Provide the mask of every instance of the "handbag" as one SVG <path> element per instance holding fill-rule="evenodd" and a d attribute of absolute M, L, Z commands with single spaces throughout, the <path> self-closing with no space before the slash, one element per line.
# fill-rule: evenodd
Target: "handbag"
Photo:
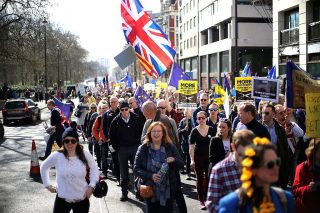
<path fill-rule="evenodd" d="M 141 197 L 145 199 L 153 197 L 153 190 L 152 186 L 149 186 L 144 184 L 142 179 L 138 177 L 135 179 L 137 190 L 138 190 Z"/>
<path fill-rule="evenodd" d="M 106 196 L 108 191 L 108 186 L 106 182 L 105 182 L 101 176 L 99 176 L 99 180 L 96 184 L 93 191 L 93 195 L 97 198 L 101 198 Z M 85 178 L 88 184 L 90 183 L 90 178 L 88 177 L 90 177 L 89 173 L 90 175 L 90 169 L 87 163 L 86 167 L 87 173 Z"/>

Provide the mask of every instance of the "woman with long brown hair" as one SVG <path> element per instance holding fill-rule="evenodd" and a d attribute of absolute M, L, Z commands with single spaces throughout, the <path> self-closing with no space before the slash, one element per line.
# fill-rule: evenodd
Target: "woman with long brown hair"
<path fill-rule="evenodd" d="M 209 170 L 209 175 L 212 167 L 229 155 L 231 148 L 232 124 L 230 120 L 225 118 L 219 120 L 218 125 L 217 134 L 216 136 L 211 138 L 209 148 L 209 159 L 210 163 Z"/>
<path fill-rule="evenodd" d="M 147 131 L 146 137 L 144 143 L 140 145 L 136 154 L 133 171 L 136 176 L 142 179 L 144 185 L 152 186 L 153 192 L 153 196 L 145 199 L 146 203 L 146 212 L 149 213 L 168 213 L 173 212 L 173 200 L 175 196 L 176 182 L 177 179 L 175 170 L 183 168 L 184 164 L 182 159 L 174 145 L 169 140 L 166 127 L 160 122 L 155 122 L 150 125 Z"/>
<path fill-rule="evenodd" d="M 293 195 L 289 192 L 276 187 L 270 186 L 278 181 L 280 164 L 280 160 L 277 155 L 275 147 L 270 142 L 267 138 L 256 138 L 252 141 L 255 145 L 246 149 L 241 163 L 242 169 L 242 173 L 240 178 L 242 182 L 242 186 L 238 190 L 227 195 L 220 200 L 219 205 L 219 212 L 228 213 L 233 213 L 237 212 L 246 213 L 260 213 L 264 212 L 277 213 L 293 213 L 295 212 Z"/>
<path fill-rule="evenodd" d="M 41 176 L 44 186 L 52 193 L 58 193 L 55 200 L 53 212 L 56 213 L 69 213 L 72 209 L 74 213 L 88 213 L 90 205 L 89 200 L 95 186 L 99 179 L 99 170 L 92 156 L 88 151 L 84 150 L 82 145 L 79 144 L 79 137 L 76 128 L 70 127 L 64 131 L 62 138 L 63 145 L 61 149 L 51 154 L 41 165 Z M 52 166 L 56 168 L 56 186 L 51 185 L 49 181 L 49 170 Z M 89 184 L 86 177 L 88 171 L 87 167 L 89 167 Z"/>

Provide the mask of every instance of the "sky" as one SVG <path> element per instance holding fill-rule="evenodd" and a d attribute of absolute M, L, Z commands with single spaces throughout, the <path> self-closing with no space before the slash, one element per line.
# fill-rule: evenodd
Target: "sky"
<path fill-rule="evenodd" d="M 109 58 L 111 68 L 116 66 L 116 63 L 113 58 L 119 53 L 121 52 L 126 42 L 121 26 L 120 1 L 121 0 L 54 0 L 54 5 L 50 12 L 50 19 L 59 26 L 66 31 L 69 31 L 78 36 L 81 46 L 85 49 L 89 51 L 89 60 L 96 60 L 99 58 Z M 160 10 L 160 0 L 140 0 L 141 3 L 146 11 L 159 12 Z"/>

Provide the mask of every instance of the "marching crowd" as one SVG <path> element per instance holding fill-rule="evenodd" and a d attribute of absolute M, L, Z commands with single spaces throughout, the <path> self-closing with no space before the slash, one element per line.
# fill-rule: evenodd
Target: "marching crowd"
<path fill-rule="evenodd" d="M 77 106 L 71 109 L 77 118 L 77 125 L 81 127 L 85 137 L 89 143 L 89 153 L 79 143 L 79 137 L 73 124 L 64 130 L 59 110 L 52 100 L 48 100 L 48 107 L 51 111 L 51 127 L 54 131 L 50 136 L 45 155 L 39 159 L 44 160 L 41 166 L 41 174 L 45 187 L 51 192 L 57 193 L 53 212 L 69 212 L 71 208 L 75 212 L 88 212 L 90 196 L 99 177 L 99 169 L 106 180 L 111 175 L 118 181 L 122 194 L 120 201 L 127 202 L 129 188 L 134 184 L 137 199 L 145 201 L 147 213 L 172 212 L 175 207 L 182 213 L 188 212 L 181 186 L 181 174 L 185 174 L 188 180 L 194 173 L 196 177 L 196 186 L 200 209 L 212 212 L 318 212 L 320 205 L 320 157 L 319 138 L 306 138 L 305 111 L 302 109 L 292 109 L 286 108 L 281 95 L 278 103 L 261 102 L 256 105 L 250 102 L 234 103 L 230 115 L 226 116 L 224 112 L 208 93 L 202 92 L 198 98 L 198 105 L 196 109 L 180 108 L 173 95 L 167 99 L 147 100 L 140 106 L 139 101 L 129 93 L 115 93 L 102 97 L 88 92 Z M 57 186 L 52 186 L 48 180 L 48 168 L 55 166 L 57 173 Z M 51 153 L 51 147 L 55 140 L 62 149 Z M 132 167 L 135 183 L 130 183 L 129 163 Z M 89 181 L 85 182 L 89 167 Z"/>

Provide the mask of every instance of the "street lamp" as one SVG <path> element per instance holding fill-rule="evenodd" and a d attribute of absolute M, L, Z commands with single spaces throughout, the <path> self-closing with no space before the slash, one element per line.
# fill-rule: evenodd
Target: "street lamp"
<path fill-rule="evenodd" d="M 58 72 L 57 87 L 57 92 L 61 91 L 59 90 L 60 88 L 60 65 L 59 67 L 60 63 L 59 65 L 60 61 L 60 46 L 59 45 L 55 46 L 57 47 L 58 53 L 57 58 L 58 62 L 57 67 L 58 65 Z"/>
<path fill-rule="evenodd" d="M 44 43 L 45 47 L 44 45 L 45 49 L 44 53 L 45 55 L 44 54 L 45 61 L 45 100 L 47 104 L 47 99 L 48 85 L 48 81 L 47 66 L 47 46 L 46 25 L 48 23 L 45 18 L 42 23 L 44 24 L 44 37 L 45 45 Z"/>

